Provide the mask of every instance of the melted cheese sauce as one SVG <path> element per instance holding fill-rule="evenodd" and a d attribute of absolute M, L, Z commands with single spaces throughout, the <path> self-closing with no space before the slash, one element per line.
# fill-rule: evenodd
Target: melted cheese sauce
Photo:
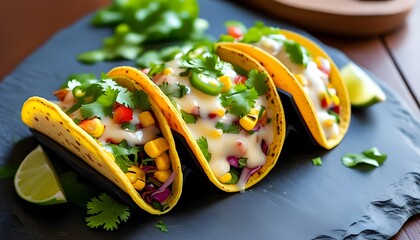
<path fill-rule="evenodd" d="M 325 92 L 326 86 L 329 82 L 329 76 L 320 70 L 318 68 L 316 63 L 312 60 L 309 61 L 306 67 L 292 62 L 287 52 L 283 48 L 283 42 L 286 38 L 282 35 L 272 35 L 269 37 L 263 36 L 260 41 L 254 45 L 259 47 L 277 58 L 295 75 L 302 74 L 308 80 L 308 84 L 302 88 L 308 94 L 317 112 L 317 116 L 322 126 L 327 139 L 331 138 L 339 134 L 339 128 L 334 116 L 328 113 L 328 110 L 321 106 L 320 98 L 321 94 Z M 322 124 L 322 123 L 328 120 L 332 120 L 335 124 L 328 125 Z M 336 91 L 330 88 L 329 91 Z"/>
<path fill-rule="evenodd" d="M 247 167 L 251 169 L 265 164 L 267 156 L 263 153 L 261 145 L 264 140 L 266 144 L 271 145 L 273 138 L 272 124 L 268 123 L 263 127 L 251 135 L 242 130 L 237 134 L 222 133 L 222 130 L 215 127 L 218 122 L 231 125 L 233 121 L 238 121 L 237 117 L 230 114 L 214 116 L 215 113 L 225 112 L 226 110 L 222 105 L 221 101 L 218 96 L 214 96 L 208 95 L 193 87 L 192 87 L 188 78 L 179 76 L 178 74 L 186 70 L 178 67 L 177 59 L 165 64 L 166 66 L 172 68 L 173 74 L 161 76 L 154 80 L 158 85 L 164 82 L 171 84 L 181 83 L 190 89 L 189 93 L 181 98 L 174 98 L 178 107 L 188 113 L 192 113 L 198 109 L 199 117 L 195 123 L 188 123 L 187 126 L 195 139 L 197 139 L 203 136 L 207 139 L 209 153 L 211 153 L 211 158 L 209 162 L 210 167 L 216 177 L 220 177 L 229 172 L 230 166 L 227 160 L 228 156 L 242 157 L 247 158 Z M 262 106 L 266 107 L 267 118 L 272 118 L 273 109 L 270 109 L 268 104 L 264 96 L 260 96 L 255 105 L 258 110 Z M 232 79 L 237 75 L 233 69 L 226 74 Z M 213 118 L 208 116 L 213 114 Z"/>

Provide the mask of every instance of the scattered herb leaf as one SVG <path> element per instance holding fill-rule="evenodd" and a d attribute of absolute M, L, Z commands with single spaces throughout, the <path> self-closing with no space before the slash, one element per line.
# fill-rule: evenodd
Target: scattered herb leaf
<path fill-rule="evenodd" d="M 101 227 L 106 230 L 112 231 L 118 229 L 118 225 L 121 221 L 126 222 L 130 216 L 129 207 L 121 204 L 115 200 L 105 193 L 101 193 L 97 198 L 93 198 L 88 202 L 86 206 L 88 215 L 92 215 L 85 218 L 88 227 L 92 228 L 96 228 Z"/>
<path fill-rule="evenodd" d="M 200 149 L 207 161 L 210 161 L 211 157 L 211 153 L 209 153 L 208 148 L 208 144 L 207 140 L 204 136 L 199 138 L 196 141 Z"/>
<path fill-rule="evenodd" d="M 358 164 L 363 163 L 371 165 L 377 167 L 382 164 L 387 158 L 387 154 L 380 153 L 376 146 L 365 151 L 360 154 L 356 154 L 352 153 L 347 154 L 342 157 L 342 162 L 345 166 L 349 167 L 353 167 L 357 165 Z"/>
<path fill-rule="evenodd" d="M 159 220 L 155 225 L 155 227 L 163 232 L 168 232 L 167 225 L 161 220 Z"/>
<path fill-rule="evenodd" d="M 313 165 L 316 166 L 322 166 L 322 161 L 321 157 L 315 157 L 317 158 L 313 158 L 312 161 Z"/>

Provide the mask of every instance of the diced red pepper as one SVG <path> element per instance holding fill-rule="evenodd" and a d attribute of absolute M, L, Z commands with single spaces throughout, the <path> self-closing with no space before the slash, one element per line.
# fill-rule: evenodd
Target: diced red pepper
<path fill-rule="evenodd" d="M 235 76 L 234 80 L 233 80 L 235 84 L 240 84 L 238 83 L 243 84 L 244 84 L 247 79 L 247 77 L 242 75 L 239 75 Z"/>
<path fill-rule="evenodd" d="M 113 118 L 114 123 L 120 124 L 124 123 L 129 122 L 133 119 L 133 111 L 129 108 L 123 105 L 119 105 L 121 106 L 116 107 L 114 111 Z"/>
<path fill-rule="evenodd" d="M 333 111 L 338 114 L 340 114 L 340 107 L 341 106 L 337 105 L 333 107 Z"/>
<path fill-rule="evenodd" d="M 230 26 L 227 28 L 227 32 L 228 34 L 236 39 L 242 37 L 243 33 L 241 32 L 240 28 L 234 26 Z"/>
<path fill-rule="evenodd" d="M 213 119 L 218 116 L 216 113 L 209 113 L 208 116 L 209 119 Z"/>

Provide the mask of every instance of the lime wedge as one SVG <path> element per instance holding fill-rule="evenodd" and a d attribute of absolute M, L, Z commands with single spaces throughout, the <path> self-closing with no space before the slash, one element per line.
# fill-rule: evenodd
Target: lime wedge
<path fill-rule="evenodd" d="M 16 191 L 21 198 L 32 203 L 43 205 L 49 205 L 67 202 L 64 192 L 50 160 L 41 147 L 42 146 L 38 146 L 26 156 L 20 165 L 16 173 L 14 180 L 14 184 Z"/>
<path fill-rule="evenodd" d="M 382 102 L 386 100 L 386 96 L 382 90 L 373 79 L 358 66 L 352 62 L 351 62 L 346 65 L 340 70 L 341 75 L 347 86 L 350 98 L 351 105 L 355 107 L 367 107 L 377 103 Z"/>

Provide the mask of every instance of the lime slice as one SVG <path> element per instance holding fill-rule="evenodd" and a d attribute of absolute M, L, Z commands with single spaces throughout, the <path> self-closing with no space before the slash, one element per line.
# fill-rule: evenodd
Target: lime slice
<path fill-rule="evenodd" d="M 41 147 L 40 145 L 28 154 L 20 165 L 16 173 L 14 180 L 14 184 L 16 191 L 21 198 L 32 203 L 43 205 L 49 205 L 67 202 L 67 201 L 58 178 L 52 165 L 50 160 Z"/>
<path fill-rule="evenodd" d="M 367 107 L 377 103 L 382 102 L 386 100 L 386 96 L 382 90 L 373 79 L 358 66 L 352 62 L 351 62 L 346 65 L 340 70 L 341 75 L 347 86 L 349 93 L 351 105 L 355 107 Z"/>

